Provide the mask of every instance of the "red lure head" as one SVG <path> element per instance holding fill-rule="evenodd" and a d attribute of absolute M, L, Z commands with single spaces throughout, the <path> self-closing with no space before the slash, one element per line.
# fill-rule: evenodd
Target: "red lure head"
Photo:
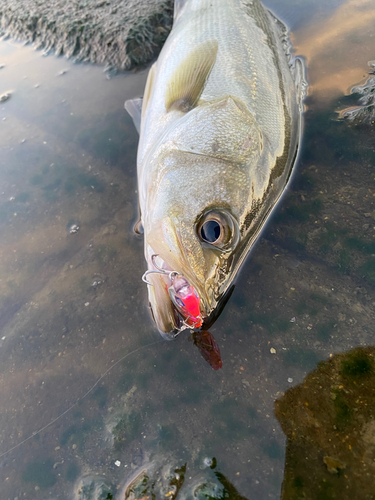
<path fill-rule="evenodd" d="M 199 328 L 203 323 L 200 310 L 200 299 L 198 294 L 194 287 L 181 275 L 176 275 L 173 279 L 172 284 L 169 288 L 169 293 L 173 303 L 183 318 L 186 324 L 194 328 Z"/>

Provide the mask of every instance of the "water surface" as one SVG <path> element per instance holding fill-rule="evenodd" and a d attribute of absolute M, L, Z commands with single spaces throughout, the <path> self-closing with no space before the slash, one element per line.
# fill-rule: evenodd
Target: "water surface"
<path fill-rule="evenodd" d="M 375 268 L 374 156 L 372 130 L 338 120 L 338 111 L 357 103 L 349 88 L 367 78 L 367 62 L 374 58 L 371 24 L 375 14 L 374 1 L 290 2 L 276 0 L 268 5 L 292 26 L 295 50 L 306 57 L 311 90 L 306 101 L 305 134 L 301 155 L 291 186 L 242 270 L 234 292 L 223 313 L 211 330 L 220 347 L 224 368 L 214 372 L 203 359 L 187 333 L 172 342 L 161 341 L 148 315 L 145 285 L 140 278 L 145 268 L 141 239 L 131 233 L 137 214 L 135 166 L 137 135 L 123 107 L 124 100 L 141 95 L 148 70 L 107 79 L 99 67 L 73 65 L 61 58 L 45 57 L 30 47 L 3 40 L 0 44 L 0 95 L 9 92 L 11 97 L 0 105 L 0 363 L 0 442 L 2 499 L 52 499 L 197 498 L 287 499 L 372 498 L 371 481 L 375 446 L 373 409 L 367 395 L 373 392 L 373 339 Z M 127 486 L 134 477 L 133 494 Z"/>

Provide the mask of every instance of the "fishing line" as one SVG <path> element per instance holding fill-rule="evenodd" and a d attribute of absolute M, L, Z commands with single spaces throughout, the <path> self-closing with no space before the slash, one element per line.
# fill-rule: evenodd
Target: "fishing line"
<path fill-rule="evenodd" d="M 128 353 L 121 358 L 109 367 L 83 396 L 79 398 L 66 410 L 53 420 L 39 430 L 34 432 L 28 437 L 16 445 L 1 454 L 0 455 L 0 459 L 4 456 L 22 445 L 34 437 L 42 432 L 53 424 L 60 419 L 70 411 L 81 401 L 89 395 L 92 391 L 107 374 L 111 370 L 118 364 L 125 359 L 131 355 L 141 350 L 165 341 L 162 339 L 140 347 Z"/>

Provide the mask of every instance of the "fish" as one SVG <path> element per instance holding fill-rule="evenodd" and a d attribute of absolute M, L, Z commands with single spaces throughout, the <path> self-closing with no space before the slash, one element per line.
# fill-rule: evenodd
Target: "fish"
<path fill-rule="evenodd" d="M 286 26 L 258 0 L 175 0 L 173 27 L 156 61 L 150 68 L 143 96 L 126 102 L 125 106 L 140 134 L 137 155 L 137 167 L 140 220 L 144 237 L 144 250 L 147 267 L 143 279 L 147 284 L 151 314 L 161 335 L 170 341 L 185 329 L 208 329 L 233 289 L 235 278 L 286 188 L 297 158 L 302 130 L 303 101 L 306 89 L 303 59 L 293 56 Z"/>

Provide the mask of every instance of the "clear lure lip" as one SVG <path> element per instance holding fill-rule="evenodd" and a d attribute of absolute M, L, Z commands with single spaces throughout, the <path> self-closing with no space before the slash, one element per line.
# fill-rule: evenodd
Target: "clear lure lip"
<path fill-rule="evenodd" d="M 169 288 L 169 294 L 173 303 L 177 310 L 183 318 L 183 322 L 187 327 L 194 328 L 198 328 L 202 326 L 203 322 L 200 310 L 200 299 L 198 294 L 194 287 L 188 282 L 184 276 L 178 274 L 174 276 L 171 286 Z"/>
<path fill-rule="evenodd" d="M 148 285 L 153 286 L 153 285 L 147 278 L 148 275 L 153 274 L 160 274 L 168 277 L 169 285 L 168 290 L 170 298 L 182 321 L 182 326 L 178 329 L 181 331 L 187 328 L 195 329 L 202 327 L 203 321 L 200 309 L 200 298 L 198 293 L 195 288 L 191 285 L 185 277 L 177 271 L 169 270 L 163 260 L 160 266 L 154 261 L 158 256 L 154 253 L 151 257 L 151 261 L 154 268 L 145 272 L 141 279 Z"/>

